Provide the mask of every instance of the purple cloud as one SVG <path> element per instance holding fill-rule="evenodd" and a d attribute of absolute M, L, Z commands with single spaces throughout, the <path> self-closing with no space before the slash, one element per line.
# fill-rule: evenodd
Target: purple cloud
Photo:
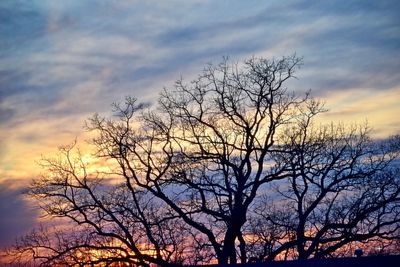
<path fill-rule="evenodd" d="M 18 237 L 26 233 L 36 225 L 36 219 L 38 215 L 38 211 L 24 198 L 24 194 L 26 191 L 26 182 L 24 187 L 20 181 L 10 180 L 4 180 L 0 182 L 0 249 L 4 248 L 13 244 Z"/>

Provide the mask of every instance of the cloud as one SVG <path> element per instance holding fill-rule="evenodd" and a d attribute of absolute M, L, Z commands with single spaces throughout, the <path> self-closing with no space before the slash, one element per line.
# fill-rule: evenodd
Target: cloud
<path fill-rule="evenodd" d="M 280 16 L 279 23 L 267 33 L 274 41 L 270 46 L 266 46 L 262 53 L 268 56 L 290 54 L 296 51 L 298 55 L 304 56 L 304 65 L 298 76 L 301 80 L 296 84 L 305 88 L 313 88 L 319 95 L 334 90 L 342 91 L 357 88 L 361 90 L 366 87 L 378 90 L 389 90 L 400 83 L 399 77 L 396 73 L 400 66 L 398 60 L 393 55 L 400 53 L 400 21 L 393 7 L 400 5 L 386 0 L 381 4 L 374 1 L 361 2 L 355 1 L 324 3 L 307 3 L 303 1 L 292 1 L 284 11 L 291 16 Z"/>
<path fill-rule="evenodd" d="M 35 226 L 38 213 L 24 197 L 23 194 L 25 191 L 26 182 L 18 180 L 0 180 L 0 248 L 4 248 L 13 244 L 18 236 L 20 236 L 26 233 Z"/>
<path fill-rule="evenodd" d="M 7 121 L 12 119 L 12 118 L 15 114 L 16 113 L 14 109 L 8 108 L 1 108 L 0 106 L 0 123 L 3 123 Z"/>
<path fill-rule="evenodd" d="M 367 121 L 370 127 L 372 127 L 374 137 L 383 138 L 389 135 L 392 135 L 400 133 L 400 125 L 398 122 L 398 116 L 400 109 L 398 103 L 398 99 L 400 99 L 400 86 L 389 90 L 383 90 L 375 93 L 373 88 L 365 88 L 364 90 L 354 89 L 347 90 L 346 92 L 333 91 L 324 98 L 326 102 L 326 107 L 331 110 L 320 117 L 321 122 L 339 121 L 351 124 L 354 123 L 362 123 Z"/>

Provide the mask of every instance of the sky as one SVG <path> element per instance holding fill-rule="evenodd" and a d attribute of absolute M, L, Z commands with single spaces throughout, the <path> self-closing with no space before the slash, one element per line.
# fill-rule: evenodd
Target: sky
<path fill-rule="evenodd" d="M 27 185 L 42 172 L 37 163 L 43 155 L 55 153 L 60 145 L 71 143 L 75 138 L 83 142 L 87 133 L 83 130 L 84 121 L 94 113 L 109 114 L 111 103 L 122 101 L 126 95 L 136 97 L 141 101 L 154 102 L 163 87 L 171 87 L 180 76 L 189 81 L 195 78 L 207 63 L 219 63 L 225 55 L 235 62 L 254 56 L 258 57 L 275 58 L 295 54 L 303 58 L 303 65 L 296 75 L 298 79 L 291 81 L 289 89 L 302 92 L 311 89 L 314 96 L 320 98 L 330 111 L 323 116 L 323 120 L 328 122 L 363 123 L 367 121 L 373 129 L 373 137 L 381 138 L 400 133 L 400 2 L 396 0 L 371 1 L 367 0 L 310 1 L 306 0 L 236 1 L 179 0 L 174 1 L 30 0 L 1 0 L 0 5 L 0 248 L 12 244 L 15 239 L 37 224 L 39 213 L 24 195 Z"/>

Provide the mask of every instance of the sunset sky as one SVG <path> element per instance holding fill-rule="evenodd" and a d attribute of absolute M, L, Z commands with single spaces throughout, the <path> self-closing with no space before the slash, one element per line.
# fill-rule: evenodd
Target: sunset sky
<path fill-rule="evenodd" d="M 161 89 L 170 87 L 180 76 L 189 81 L 201 72 L 204 65 L 211 62 L 217 63 L 226 55 L 235 63 L 252 56 L 269 58 L 295 54 L 304 58 L 304 64 L 297 74 L 298 79 L 290 83 L 290 90 L 305 91 L 311 88 L 313 95 L 325 101 L 329 111 L 322 120 L 351 123 L 367 121 L 373 128 L 373 137 L 382 138 L 400 132 L 400 1 L 371 0 L 315 1 L 200 1 L 147 1 L 19 0 L 1 0 L 0 5 L 0 248 L 11 244 L 16 236 L 21 235 L 37 223 L 37 213 L 29 202 L 21 196 L 30 180 L 38 176 L 41 171 L 36 162 L 44 155 L 52 155 L 59 145 L 71 143 L 75 138 L 84 145 L 86 135 L 83 129 L 84 121 L 94 113 L 109 114 L 111 103 L 121 101 L 126 96 L 134 96 L 143 101 L 154 102 Z"/>

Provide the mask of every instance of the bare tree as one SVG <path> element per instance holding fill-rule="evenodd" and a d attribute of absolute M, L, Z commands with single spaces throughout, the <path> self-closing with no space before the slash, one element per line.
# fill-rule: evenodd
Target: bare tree
<path fill-rule="evenodd" d="M 72 156 L 73 147 L 62 148 L 60 158 L 44 160 L 44 166 L 48 173 L 32 185 L 31 195 L 37 199 L 48 216 L 66 218 L 75 225 L 72 232 L 34 233 L 26 237 L 17 247 L 18 252 L 31 252 L 35 258 L 43 258 L 43 265 L 66 262 L 87 265 L 101 263 L 109 265 L 124 263 L 140 266 L 208 263 L 215 260 L 219 263 L 247 262 L 250 249 L 262 246 L 264 255 L 273 258 L 281 252 L 296 249 L 303 259 L 313 253 L 311 247 L 323 256 L 335 247 L 325 247 L 336 240 L 320 239 L 314 243 L 308 238 L 308 218 L 315 218 L 311 224 L 330 223 L 315 212 L 326 199 L 341 199 L 342 207 L 326 205 L 330 213 L 342 211 L 349 214 L 362 207 L 368 209 L 372 198 L 358 204 L 356 194 L 349 194 L 370 184 L 366 180 L 377 176 L 393 159 L 369 153 L 369 146 L 363 146 L 366 133 L 359 136 L 353 132 L 338 134 L 343 128 L 333 128 L 332 134 L 324 128 L 313 132 L 309 122 L 312 117 L 324 111 L 323 107 L 308 95 L 297 97 L 286 89 L 285 82 L 294 77 L 294 72 L 302 61 L 295 56 L 274 60 L 252 58 L 241 64 L 230 65 L 225 59 L 219 66 L 208 65 L 197 79 L 187 84 L 181 80 L 177 81 L 173 89 L 163 91 L 155 108 L 150 108 L 129 97 L 123 105 L 114 105 L 115 116 L 108 119 L 95 114 L 88 122 L 87 128 L 97 134 L 92 143 L 96 146 L 96 157 L 109 167 L 109 172 L 92 172 L 79 154 Z M 387 196 L 387 201 L 380 201 L 384 216 L 394 216 L 391 222 L 396 222 L 397 218 L 391 205 L 397 201 L 396 190 L 389 184 L 373 197 Z M 354 171 L 369 173 L 346 189 L 348 193 L 335 198 L 335 192 L 346 186 L 341 175 L 352 176 Z M 298 206 L 312 206 L 312 211 L 295 210 L 290 214 L 275 207 L 278 202 L 289 204 L 297 197 Z M 314 195 L 320 191 L 325 195 L 313 205 L 305 187 L 313 187 Z M 280 198 L 261 196 L 269 193 L 272 185 L 279 186 Z M 347 227 L 345 231 L 360 234 L 357 223 L 352 227 Z M 299 173 L 315 174 L 314 178 L 298 178 Z M 324 160 L 331 147 L 333 157 Z M 394 231 L 393 224 L 385 225 L 388 231 Z M 257 240 L 255 230 L 263 236 Z M 331 178 L 342 167 L 342 172 Z M 299 159 L 306 155 L 310 160 Z M 307 185 L 302 179 L 311 180 Z M 383 232 L 370 229 L 371 233 Z M 343 215 L 345 221 L 351 215 Z M 346 147 L 342 152 L 339 145 Z M 270 240 L 270 244 L 260 242 Z"/>
<path fill-rule="evenodd" d="M 203 234 L 208 246 L 212 246 L 219 263 L 235 263 L 237 258 L 236 242 L 239 242 L 241 262 L 246 262 L 245 240 L 240 230 L 246 221 L 246 215 L 249 207 L 255 198 L 260 187 L 270 181 L 283 178 L 280 166 L 273 164 L 267 167 L 264 163 L 271 159 L 271 154 L 274 149 L 274 137 L 277 131 L 296 116 L 297 108 L 308 99 L 299 99 L 287 92 L 283 83 L 293 76 L 293 72 L 300 62 L 295 56 L 274 61 L 252 59 L 246 62 L 241 68 L 236 65 L 230 67 L 225 61 L 217 67 L 208 66 L 199 79 L 189 84 L 178 81 L 173 91 L 164 91 L 160 99 L 160 111 L 146 115 L 146 122 L 151 124 L 150 128 L 159 130 L 171 143 L 171 151 L 167 152 L 172 156 L 174 161 L 167 182 L 181 189 L 174 195 L 162 193 L 162 189 L 154 193 L 168 204 L 171 198 L 181 198 L 177 205 L 169 204 L 178 215 L 189 225 Z"/>
<path fill-rule="evenodd" d="M 277 153 L 275 160 L 287 166 L 289 177 L 274 184 L 274 199 L 259 205 L 254 211 L 257 219 L 256 228 L 262 226 L 268 229 L 263 234 L 279 231 L 280 235 L 274 238 L 274 247 L 267 253 L 259 254 L 273 260 L 278 255 L 293 250 L 292 257 L 303 259 L 311 257 L 319 258 L 342 254 L 351 244 L 364 243 L 375 244 L 378 240 L 383 244 L 389 244 L 393 240 L 399 240 L 400 220 L 400 198 L 399 155 L 399 135 L 383 141 L 370 140 L 368 127 L 355 126 L 331 125 L 315 127 L 312 122 L 315 112 L 312 104 L 296 124 L 290 127 L 278 138 L 287 153 Z M 268 244 L 262 240 L 260 244 Z"/>
<path fill-rule="evenodd" d="M 138 187 L 129 188 L 115 179 L 103 179 L 101 173 L 89 174 L 86 165 L 80 155 L 72 156 L 73 146 L 62 147 L 60 157 L 56 159 L 47 159 L 42 162 L 47 171 L 48 176 L 44 176 L 33 183 L 30 194 L 36 199 L 47 216 L 63 218 L 72 223 L 59 229 L 53 228 L 34 231 L 16 244 L 17 251 L 23 254 L 30 253 L 44 265 L 64 264 L 70 266 L 74 264 L 78 266 L 95 265 L 101 263 L 114 266 L 118 263 L 129 263 L 139 266 L 147 266 L 151 263 L 166 266 L 177 264 L 182 260 L 182 251 L 180 245 L 186 244 L 187 228 L 165 209 L 153 201 L 153 197 L 147 192 Z"/>

